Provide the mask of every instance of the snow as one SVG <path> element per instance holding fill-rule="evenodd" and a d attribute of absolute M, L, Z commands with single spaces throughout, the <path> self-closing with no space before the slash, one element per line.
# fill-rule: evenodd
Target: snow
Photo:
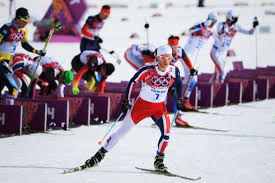
<path fill-rule="evenodd" d="M 105 158 L 98 167 L 85 171 L 62 175 L 63 169 L 75 167 L 83 163 L 101 147 L 96 144 L 105 134 L 112 124 L 85 126 L 73 128 L 69 131 L 52 131 L 48 134 L 39 133 L 0 139 L 0 172 L 1 182 L 10 183 L 27 182 L 32 183 L 36 182 L 45 183 L 65 182 L 70 183 L 77 182 L 81 183 L 96 182 L 149 182 L 181 182 L 180 179 L 145 173 L 134 168 L 136 166 L 148 168 L 153 168 L 153 161 L 157 148 L 157 144 L 160 134 L 158 129 L 153 123 L 148 117 L 137 126 L 124 138 L 118 144 Z M 262 182 L 271 183 L 275 181 L 275 132 L 275 99 L 258 102 L 215 108 L 205 110 L 212 114 L 186 113 L 184 117 L 191 125 L 214 129 L 227 130 L 229 132 L 221 132 L 193 129 L 186 129 L 174 127 L 171 130 L 170 142 L 167 149 L 165 162 L 170 171 L 193 177 L 201 176 L 203 178 L 198 182 L 225 183 L 241 183 L 245 182 L 254 183 Z M 111 132 L 117 130 L 122 123 L 118 123 Z"/>
<path fill-rule="evenodd" d="M 228 130 L 228 132 L 222 132 L 179 128 L 173 127 L 171 131 L 170 142 L 167 149 L 165 163 L 171 171 L 192 177 L 202 176 L 199 182 L 216 183 L 256 183 L 260 182 L 271 183 L 275 181 L 275 99 L 204 110 L 211 114 L 185 113 L 184 119 L 192 125 L 206 128 Z M 69 131 L 52 131 L 46 134 L 41 133 L 5 138 L 0 139 L 0 180 L 4 183 L 14 183 L 25 182 L 32 183 L 65 182 L 69 183 L 112 182 L 126 183 L 131 182 L 183 182 L 179 179 L 146 173 L 134 168 L 136 166 L 147 168 L 153 168 L 153 161 L 157 148 L 159 132 L 150 119 L 145 119 L 126 136 L 106 157 L 99 167 L 85 171 L 66 175 L 62 174 L 63 170 L 80 165 L 101 147 L 96 144 L 105 134 L 112 124 L 85 126 L 74 128 Z M 175 6 L 165 10 L 163 4 L 160 9 L 137 8 L 142 5 L 147 7 L 150 3 L 146 1 L 108 0 L 87 1 L 100 7 L 103 3 L 113 3 L 128 4 L 129 8 L 124 9 L 114 8 L 101 33 L 104 42 L 102 47 L 117 51 L 123 59 L 123 52 L 133 43 L 146 43 L 146 33 L 143 27 L 146 17 L 150 24 L 149 40 L 154 45 L 166 44 L 169 34 L 179 34 L 187 29 L 196 22 L 203 21 L 208 13 L 213 10 L 223 13 L 232 8 L 240 13 L 239 23 L 246 28 L 250 28 L 254 16 L 258 16 L 261 25 L 271 26 L 271 32 L 267 34 L 258 33 L 258 58 L 259 66 L 274 65 L 273 55 L 274 49 L 274 36 L 275 20 L 273 16 L 264 15 L 265 10 L 274 10 L 274 6 L 260 6 L 264 2 L 275 2 L 268 0 L 245 0 L 252 6 L 232 6 L 238 0 L 228 1 L 208 0 L 204 2 L 208 7 L 200 9 L 195 6 L 197 2 L 192 0 L 180 1 L 171 1 Z M 238 33 L 230 46 L 237 53 L 237 57 L 227 60 L 226 70 L 232 69 L 231 61 L 242 60 L 246 68 L 255 68 L 256 58 L 256 44 L 255 36 L 249 36 Z M 70 69 L 70 63 L 73 56 L 79 53 L 79 43 L 50 43 L 48 47 L 48 55 L 57 58 L 66 69 Z M 17 7 L 23 6 L 29 9 L 30 13 L 38 19 L 42 18 L 51 1 L 43 1 L 17 0 Z M 199 68 L 199 72 L 213 72 L 214 66 L 209 56 L 212 39 L 201 51 L 195 67 Z M 125 78 L 129 78 L 135 73 L 134 69 L 123 60 L 108 81 L 120 81 Z M 5 0 L 0 7 L 1 14 L 0 19 L 1 24 L 8 22 L 8 4 Z M 88 15 L 97 13 L 100 8 L 90 8 L 84 17 L 82 23 Z M 34 47 L 43 49 L 44 43 L 30 42 Z M 31 41 L 35 27 L 29 25 L 29 38 Z M 132 40 L 128 37 L 135 32 L 142 38 Z M 164 17 L 152 18 L 151 15 L 158 12 L 162 13 Z M 179 44 L 183 47 L 187 37 L 182 37 Z M 129 22 L 121 22 L 122 17 L 129 17 Z M 164 3 L 169 1 L 156 0 L 151 2 Z M 218 21 L 224 21 L 224 15 L 220 15 Z M 109 55 L 103 55 L 109 60 L 115 62 Z M 113 133 L 122 123 L 118 123 L 112 131 Z"/>

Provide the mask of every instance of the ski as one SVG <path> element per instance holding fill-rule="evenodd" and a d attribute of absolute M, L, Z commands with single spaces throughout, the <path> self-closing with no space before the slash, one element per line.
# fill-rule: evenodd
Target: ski
<path fill-rule="evenodd" d="M 216 115 L 221 116 L 239 116 L 239 114 L 228 114 L 215 112 L 211 112 L 198 110 L 186 110 L 185 112 L 199 113 L 204 114 Z"/>
<path fill-rule="evenodd" d="M 187 110 L 184 112 L 191 112 L 196 113 L 209 114 L 218 115 L 222 115 L 222 114 L 214 112 L 215 113 L 205 111 L 195 110 Z"/>
<path fill-rule="evenodd" d="M 83 166 L 79 166 L 77 167 L 64 170 L 63 174 L 66 174 L 76 172 L 85 170 L 90 168 L 92 167 L 88 167 L 85 165 L 81 165 Z"/>
<path fill-rule="evenodd" d="M 196 129 L 203 130 L 211 131 L 224 132 L 228 132 L 229 130 L 214 129 L 201 127 L 189 125 L 187 126 L 177 126 L 175 127 L 182 128 Z"/>
<path fill-rule="evenodd" d="M 137 169 L 148 172 L 155 174 L 158 174 L 166 176 L 175 177 L 176 177 L 188 180 L 195 181 L 202 179 L 200 178 L 202 177 L 193 178 L 184 176 L 177 174 L 172 173 L 168 171 L 162 171 L 151 169 L 147 169 L 138 167 L 134 167 Z"/>

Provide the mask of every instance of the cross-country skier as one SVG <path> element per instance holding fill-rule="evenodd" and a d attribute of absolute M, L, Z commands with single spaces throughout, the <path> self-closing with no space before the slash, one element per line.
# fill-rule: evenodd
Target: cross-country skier
<path fill-rule="evenodd" d="M 215 24 L 217 21 L 217 16 L 215 12 L 210 12 L 207 17 L 207 19 L 203 22 L 195 25 L 190 28 L 189 31 L 190 35 L 187 44 L 185 45 L 183 49 L 177 49 L 177 55 L 175 61 L 180 58 L 183 58 L 181 62 L 180 62 L 182 65 L 184 69 L 185 75 L 183 82 L 184 86 L 188 84 L 188 82 L 190 83 L 188 87 L 184 97 L 185 101 L 185 108 L 188 110 L 194 110 L 195 108 L 194 106 L 190 104 L 189 99 L 192 92 L 196 84 L 198 79 L 196 74 L 194 74 L 198 72 L 196 70 L 192 70 L 192 68 L 189 63 L 189 61 L 194 65 L 196 64 L 197 58 L 200 50 L 203 46 L 213 34 L 211 30 L 211 29 Z"/>
<path fill-rule="evenodd" d="M 156 48 L 152 45 L 144 44 L 133 44 L 132 46 L 125 51 L 124 56 L 125 60 L 134 68 L 137 70 L 138 70 L 143 66 L 147 64 L 154 63 L 155 61 L 154 53 L 155 49 Z"/>
<path fill-rule="evenodd" d="M 56 90 L 57 90 L 57 97 L 64 97 L 64 91 L 65 85 L 70 85 L 73 79 L 73 72 L 69 70 L 64 70 L 64 69 L 54 58 L 46 56 L 44 56 L 41 61 L 40 64 L 43 68 L 43 72 L 38 81 L 38 84 L 41 88 L 40 95 L 43 96 L 47 96 Z M 34 57 L 35 62 L 39 62 L 40 57 L 36 57 L 35 59 Z"/>
<path fill-rule="evenodd" d="M 98 53 L 100 49 L 100 45 L 98 45 L 104 41 L 99 37 L 99 33 L 103 26 L 105 22 L 103 21 L 105 20 L 109 17 L 111 10 L 110 12 L 110 7 L 109 5 L 106 5 L 102 6 L 100 13 L 94 16 L 89 16 L 87 19 L 85 24 L 84 25 L 81 30 L 82 37 L 80 45 L 80 49 L 82 53 L 85 50 L 91 50 L 98 51 Z"/>
<path fill-rule="evenodd" d="M 37 65 L 30 56 L 22 53 L 15 53 L 13 57 L 10 65 L 12 72 L 12 77 L 16 84 L 19 91 L 21 88 L 22 93 L 21 93 L 20 97 L 25 97 L 29 96 L 31 99 L 34 95 L 37 82 L 42 73 L 42 68 L 40 65 L 36 68 Z M 29 92 L 27 89 L 29 84 L 25 76 L 26 75 L 31 78 L 32 78 L 33 75 L 35 71 L 34 80 L 30 85 Z M 0 89 L 2 90 L 3 85 Z M 35 70 L 35 68 L 36 69 L 36 73 Z M 14 96 L 17 97 L 17 96 L 18 95 Z"/>
<path fill-rule="evenodd" d="M 255 30 L 258 25 L 259 24 L 257 19 L 254 19 L 253 22 L 252 29 L 248 30 L 243 29 L 240 25 L 236 24 L 238 20 L 238 15 L 230 9 L 227 13 L 225 22 L 220 22 L 217 26 L 216 33 L 215 31 L 214 37 L 215 41 L 214 43 L 210 54 L 211 58 L 215 65 L 215 70 L 213 75 L 211 79 L 210 78 L 210 83 L 224 83 L 224 81 L 226 74 L 224 71 L 224 68 L 226 60 L 227 52 L 233 39 L 237 32 L 240 32 L 244 34 L 253 35 Z"/>
<path fill-rule="evenodd" d="M 151 117 L 161 131 L 161 135 L 158 144 L 157 152 L 155 157 L 154 166 L 156 170 L 167 171 L 167 167 L 163 164 L 165 151 L 169 141 L 170 129 L 170 120 L 164 102 L 168 92 L 169 87 L 174 83 L 175 83 L 177 94 L 177 104 L 178 110 L 184 110 L 183 100 L 181 99 L 182 89 L 182 83 L 180 79 L 180 73 L 178 68 L 169 64 L 172 59 L 172 48 L 168 45 L 162 45 L 157 50 L 156 57 L 157 55 L 157 62 L 155 65 L 145 66 L 139 69 L 139 71 L 133 76 L 128 84 L 125 98 L 122 105 L 122 110 L 126 115 L 119 130 L 117 131 L 108 138 L 106 142 L 95 155 L 86 161 L 84 167 L 93 167 L 97 165 L 101 162 L 107 152 L 110 152 L 113 147 L 117 144 L 119 140 L 123 137 L 134 127 L 145 118 Z M 129 97 L 136 84 L 137 83 L 142 83 L 141 91 L 138 98 L 132 107 L 129 105 Z"/>
<path fill-rule="evenodd" d="M 78 95 L 80 91 L 79 92 L 78 86 L 81 79 L 82 78 L 86 81 L 85 88 L 92 92 L 93 92 L 97 89 L 97 92 L 103 93 L 107 77 L 111 75 L 113 73 L 115 69 L 113 64 L 111 63 L 106 63 L 106 62 L 104 58 L 99 52 L 88 50 L 87 50 L 77 55 L 73 58 L 71 65 L 72 63 L 72 70 L 78 73 L 74 77 L 72 90 L 74 95 Z M 95 72 L 99 73 L 100 78 L 95 76 Z"/>
<path fill-rule="evenodd" d="M 21 42 L 22 47 L 26 50 L 30 52 L 35 53 L 39 55 L 44 55 L 46 54 L 46 50 L 37 50 L 32 47 L 28 42 L 27 37 L 28 30 L 26 24 L 30 21 L 30 17 L 27 9 L 21 7 L 16 10 L 16 15 L 12 22 L 4 25 L 0 28 L 0 77 L 1 83 L 8 87 L 10 101 L 13 101 L 12 98 L 17 95 L 17 91 L 18 89 L 14 81 L 11 76 L 12 71 L 9 65 L 12 60 L 13 55 L 14 55 L 19 43 Z"/>
<path fill-rule="evenodd" d="M 180 37 L 171 35 L 168 39 L 168 43 L 172 49 L 172 52 L 173 58 L 170 63 L 172 65 L 173 65 L 178 61 L 180 60 L 180 62 L 182 65 L 184 69 L 184 78 L 189 77 L 189 75 L 196 77 L 198 71 L 195 69 L 194 68 L 191 62 L 187 56 L 186 55 L 184 51 L 179 45 L 179 38 Z M 187 122 L 182 119 L 183 113 L 179 111 L 175 121 L 177 126 L 188 126 L 188 122 Z M 190 95 L 186 95 L 186 93 L 184 97 L 185 102 L 184 103 L 185 109 L 190 110 L 194 110 L 189 102 L 189 99 Z M 176 105 L 176 99 L 174 86 L 173 85 L 170 89 L 170 90 L 174 96 L 175 103 Z M 187 81 L 183 80 L 184 81 L 183 84 L 187 85 Z M 175 112 L 177 111 L 176 107 L 174 107 Z"/>

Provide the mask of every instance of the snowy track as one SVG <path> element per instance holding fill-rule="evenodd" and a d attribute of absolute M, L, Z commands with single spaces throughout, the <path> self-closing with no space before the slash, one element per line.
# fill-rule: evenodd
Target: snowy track
<path fill-rule="evenodd" d="M 80 165 L 100 148 L 97 144 L 112 124 L 108 124 L 85 127 L 74 128 L 69 131 L 52 131 L 47 134 L 33 134 L 0 139 L 0 183 L 58 183 L 62 182 L 71 183 L 89 183 L 93 182 L 124 183 L 150 183 L 154 182 L 163 183 L 171 183 L 184 182 L 178 178 L 168 177 L 141 172 L 134 166 L 153 168 L 153 161 L 157 148 L 159 133 L 158 129 L 153 127 L 151 119 L 146 119 L 132 131 L 109 153 L 98 168 L 66 175 L 62 174 L 63 170 Z M 275 183 L 275 99 L 205 110 L 210 113 L 217 113 L 223 115 L 192 113 L 185 113 L 184 119 L 192 125 L 207 128 L 229 130 L 229 132 L 218 132 L 192 129 L 172 128 L 170 142 L 167 151 L 165 162 L 170 171 L 192 177 L 202 176 L 198 182 L 207 183 Z M 274 9 L 274 6 L 259 6 L 264 2 L 274 2 L 274 0 L 247 0 L 248 4 L 256 6 L 246 6 L 234 7 L 233 5 L 237 0 L 230 1 L 206 0 L 205 3 L 210 6 L 199 10 L 194 5 L 187 8 L 185 3 L 190 4 L 195 4 L 194 0 L 174 1 L 180 7 L 173 7 L 169 9 L 137 9 L 138 5 L 148 1 L 134 1 L 130 3 L 125 0 L 102 1 L 96 0 L 92 1 L 88 0 L 88 4 L 98 3 L 96 4 L 115 2 L 130 4 L 128 9 L 113 8 L 111 17 L 105 24 L 101 35 L 104 40 L 103 47 L 118 52 L 122 59 L 124 51 L 132 44 L 146 42 L 146 34 L 144 30 L 145 15 L 150 23 L 150 43 L 157 45 L 166 43 L 169 34 L 180 34 L 196 22 L 203 21 L 208 13 L 213 10 L 220 12 L 219 21 L 224 21 L 224 13 L 230 8 L 237 9 L 240 13 L 239 23 L 245 28 L 251 27 L 254 16 L 258 16 L 261 25 L 271 26 L 271 34 L 258 34 L 258 42 L 259 66 L 274 65 L 274 38 L 275 22 L 274 15 L 265 15 L 264 11 Z M 231 48 L 235 50 L 237 56 L 227 60 L 226 71 L 232 69 L 231 61 L 242 60 L 245 68 L 255 68 L 255 36 L 249 36 L 238 34 L 231 44 Z M 48 47 L 48 55 L 57 59 L 65 69 L 70 69 L 71 60 L 79 51 L 79 44 L 50 43 Z M 25 6 L 33 16 L 39 19 L 43 17 L 51 1 L 46 1 L 18 0 L 17 7 Z M 204 72 L 211 72 L 215 69 L 209 56 L 212 40 L 201 50 L 198 60 L 199 73 Z M 120 81 L 124 78 L 129 78 L 136 72 L 123 59 L 122 62 L 108 81 Z M 1 25 L 8 22 L 8 10 L 6 1 L 2 1 L 0 8 L 1 12 L 0 21 Z M 82 20 L 83 24 L 87 16 L 97 13 L 98 9 L 91 8 Z M 30 24 L 29 29 L 29 40 L 31 40 L 35 28 Z M 151 18 L 152 14 L 158 12 L 162 13 L 164 18 Z M 130 35 L 135 32 L 140 35 L 141 39 L 129 39 Z M 34 47 L 43 48 L 44 44 L 30 42 Z M 180 43 L 182 47 L 186 43 L 187 37 L 182 37 Z M 121 22 L 122 17 L 128 17 L 130 22 Z M 108 59 L 113 60 L 107 55 L 103 55 Z M 119 123 L 112 132 L 118 128 Z M 164 0 L 155 0 L 159 2 Z M 21 47 L 18 51 L 22 51 Z"/>
<path fill-rule="evenodd" d="M 153 182 L 157 180 L 162 183 L 173 182 L 183 182 L 178 178 L 168 177 L 146 173 L 135 169 L 135 166 L 153 168 L 153 160 L 157 146 L 159 135 L 158 129 L 153 127 L 151 119 L 146 119 L 136 127 L 108 154 L 99 167 L 66 175 L 62 174 L 64 169 L 72 168 L 81 164 L 101 147 L 97 145 L 98 140 L 103 136 L 112 124 L 107 124 L 74 128 L 69 131 L 53 131 L 49 134 L 33 134 L 0 139 L 0 172 L 1 182 L 10 183 L 26 182 L 31 183 L 65 182 L 69 183 L 112 182 L 126 183 L 130 182 Z M 215 132 L 199 130 L 178 128 L 172 127 L 171 132 L 171 139 L 167 150 L 165 162 L 170 171 L 192 177 L 202 176 L 199 182 L 216 183 L 233 183 L 240 182 L 259 183 L 257 182 L 272 183 L 275 179 L 274 173 L 275 167 L 275 99 L 258 102 L 210 109 L 205 111 L 239 115 L 235 116 L 226 116 L 192 113 L 186 113 L 184 118 L 192 125 L 210 128 L 231 130 L 227 132 Z M 113 132 L 119 128 L 120 122 L 115 127 Z"/>

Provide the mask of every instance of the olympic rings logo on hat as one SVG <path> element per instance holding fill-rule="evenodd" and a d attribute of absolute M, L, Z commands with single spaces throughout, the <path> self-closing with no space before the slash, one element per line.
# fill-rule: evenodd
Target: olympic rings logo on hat
<path fill-rule="evenodd" d="M 162 77 L 153 76 L 151 79 L 152 83 L 157 86 L 168 86 L 171 82 L 171 78 L 169 77 L 164 77 L 160 76 Z"/>

